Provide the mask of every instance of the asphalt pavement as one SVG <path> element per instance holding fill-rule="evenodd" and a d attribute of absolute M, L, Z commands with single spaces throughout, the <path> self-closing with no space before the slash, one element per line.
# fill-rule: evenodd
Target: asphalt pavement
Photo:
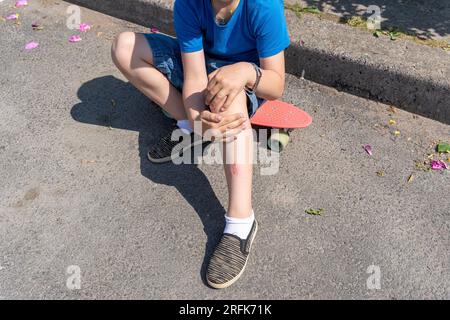
<path fill-rule="evenodd" d="M 221 165 L 153 165 L 144 158 L 148 147 L 164 133 L 170 123 L 152 103 L 121 76 L 110 60 L 110 42 L 114 35 L 124 30 L 147 31 L 142 27 L 82 8 L 82 21 L 91 24 L 91 30 L 84 34 L 66 27 L 68 2 L 40 0 L 21 9 L 20 24 L 9 21 L 0 21 L 0 240 L 0 297 L 4 299 L 118 299 L 408 299 L 450 299 L 450 171 L 425 171 L 417 168 L 416 163 L 425 161 L 439 140 L 450 142 L 450 126 L 379 103 L 288 75 L 284 100 L 301 107 L 313 116 L 314 122 L 308 129 L 293 131 L 292 141 L 281 155 L 279 171 L 274 175 L 261 175 L 262 164 L 255 165 L 254 184 L 254 210 L 261 225 L 246 272 L 236 284 L 222 291 L 210 289 L 204 283 L 205 262 L 222 230 L 228 192 Z M 14 1 L 2 1 L 0 5 L 1 17 L 18 10 L 9 7 Z M 322 216 L 311 216 L 304 211 L 309 208 L 324 209 Z M 28 52 L 23 48 L 31 41 L 39 42 L 39 47 Z M 69 44 L 68 37 L 81 33 L 82 41 Z M 372 145 L 372 157 L 363 149 L 364 145 Z M 32 23 L 40 24 L 44 30 L 32 30 Z"/>

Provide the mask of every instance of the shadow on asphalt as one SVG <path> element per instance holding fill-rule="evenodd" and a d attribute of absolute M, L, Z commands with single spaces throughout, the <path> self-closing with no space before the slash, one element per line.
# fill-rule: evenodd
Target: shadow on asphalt
<path fill-rule="evenodd" d="M 344 19 L 354 16 L 365 16 L 367 19 L 374 11 L 368 13 L 363 9 L 374 5 L 380 7 L 383 20 L 383 26 L 390 27 L 398 27 L 402 30 L 413 34 L 422 35 L 432 39 L 435 34 L 444 37 L 450 35 L 450 5 L 448 1 L 436 0 L 337 0 L 303 0 L 310 6 L 316 6 L 322 10 L 327 8 L 330 12 L 338 14 Z"/>
<path fill-rule="evenodd" d="M 138 91 L 130 84 L 111 76 L 104 76 L 85 83 L 80 87 L 77 93 L 81 102 L 73 106 L 70 113 L 77 122 L 139 132 L 139 150 L 141 174 L 156 183 L 175 187 L 188 203 L 194 208 L 202 222 L 207 239 L 204 257 L 200 272 L 202 279 L 206 285 L 205 276 L 207 263 L 215 246 L 219 239 L 224 227 L 224 218 L 225 210 L 217 198 L 206 177 L 196 165 L 152 164 L 147 158 L 148 147 L 167 131 L 172 121 L 163 116 L 158 107 Z"/>

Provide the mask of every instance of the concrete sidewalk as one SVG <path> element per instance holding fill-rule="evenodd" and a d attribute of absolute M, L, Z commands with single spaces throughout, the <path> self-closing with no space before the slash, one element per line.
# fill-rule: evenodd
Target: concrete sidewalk
<path fill-rule="evenodd" d="M 297 4 L 303 7 L 314 6 L 323 12 L 333 14 L 340 18 L 349 18 L 355 16 L 368 17 L 375 12 L 368 13 L 367 10 L 370 6 L 376 6 L 381 9 L 382 27 L 399 27 L 407 32 L 423 36 L 432 39 L 450 41 L 450 2 L 439 0 L 412 0 L 408 1 L 396 0 L 284 0 L 288 4 Z"/>
<path fill-rule="evenodd" d="M 288 72 L 299 76 L 303 74 L 306 79 L 363 97 L 394 105 L 408 111 L 416 113 L 450 124 L 450 57 L 449 52 L 404 40 L 391 41 L 388 37 L 376 38 L 369 32 L 333 22 L 321 19 L 313 15 L 305 14 L 300 17 L 288 10 L 286 14 L 292 40 L 292 44 L 287 53 Z M 173 0 L 72 0 L 70 1 L 99 11 L 146 26 L 156 26 L 165 32 L 173 33 L 172 14 Z M 436 28 L 441 24 L 436 21 Z"/>
<path fill-rule="evenodd" d="M 254 207 L 261 226 L 246 273 L 234 286 L 222 291 L 210 290 L 202 280 L 204 265 L 222 230 L 227 194 L 222 168 L 218 165 L 152 165 L 145 158 L 146 151 L 167 129 L 168 121 L 154 105 L 128 83 L 115 69 L 110 60 L 110 38 L 124 30 L 145 31 L 141 27 L 88 10 L 82 9 L 82 20 L 93 26 L 80 43 L 68 44 L 68 37 L 77 33 L 66 28 L 68 3 L 39 0 L 21 11 L 21 25 L 0 22 L 0 89 L 0 247 L 0 297 L 4 299 L 84 299 L 88 298 L 153 299 L 360 299 L 450 298 L 450 205 L 448 201 L 450 172 L 424 172 L 416 169 L 415 160 L 423 161 L 438 139 L 448 139 L 450 126 L 399 110 L 395 113 L 386 105 L 357 97 L 289 75 L 284 99 L 302 107 L 315 118 L 309 129 L 294 131 L 292 142 L 281 156 L 280 172 L 273 176 L 261 176 L 256 165 L 254 180 Z M 68 290 L 66 269 L 73 264 L 81 270 L 81 290 Z M 381 290 L 372 290 L 366 286 L 371 265 L 381 270 Z M 305 213 L 306 208 L 325 208 L 323 216 L 310 216 Z M 40 47 L 29 53 L 24 50 L 25 43 L 39 41 Z M 36 21 L 42 23 L 44 31 L 32 31 L 30 25 Z M 372 158 L 362 149 L 365 143 L 373 146 Z M 11 9 L 1 5 L 0 14 L 5 15 Z M 398 122 L 394 127 L 387 123 L 392 117 Z M 415 180 L 406 182 L 412 173 Z M 392 135 L 397 129 L 401 136 Z"/>

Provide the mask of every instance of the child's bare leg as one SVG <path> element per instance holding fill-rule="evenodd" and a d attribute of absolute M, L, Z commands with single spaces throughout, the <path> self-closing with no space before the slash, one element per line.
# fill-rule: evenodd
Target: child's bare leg
<path fill-rule="evenodd" d="M 252 214 L 252 180 L 253 158 L 253 137 L 250 123 L 247 120 L 245 124 L 246 129 L 236 136 L 236 139 L 231 142 L 224 143 L 224 152 L 223 156 L 225 173 L 228 186 L 229 198 L 228 211 L 227 216 L 241 219 L 250 217 Z M 248 114 L 247 107 L 247 99 L 245 93 L 241 92 L 236 98 L 230 107 L 224 114 L 232 114 L 239 113 Z"/>
<path fill-rule="evenodd" d="M 257 224 L 253 213 L 251 201 L 252 193 L 252 177 L 253 135 L 249 121 L 246 121 L 246 129 L 238 134 L 236 140 L 224 144 L 224 152 L 223 157 L 225 162 L 224 167 L 228 186 L 229 196 L 229 203 L 224 233 L 211 258 L 207 269 L 206 278 L 209 285 L 214 288 L 224 288 L 229 286 L 235 282 L 243 273 L 257 229 Z M 245 92 L 241 92 L 229 108 L 225 113 L 242 113 L 247 114 L 247 104 Z"/>
<path fill-rule="evenodd" d="M 112 45 L 111 54 L 114 62 L 118 68 L 131 83 L 139 90 L 157 104 L 172 115 L 177 120 L 183 120 L 188 118 L 183 106 L 182 94 L 173 86 L 163 74 L 153 67 L 153 54 L 147 40 L 142 34 L 138 34 L 131 32 L 123 32 L 117 36 Z"/>

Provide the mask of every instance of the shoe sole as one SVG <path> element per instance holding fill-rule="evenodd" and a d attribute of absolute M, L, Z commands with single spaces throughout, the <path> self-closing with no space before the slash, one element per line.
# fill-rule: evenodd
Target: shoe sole
<path fill-rule="evenodd" d="M 223 289 L 228 287 L 235 283 L 242 275 L 244 272 L 249 259 L 250 254 L 254 239 L 255 239 L 258 229 L 258 223 L 256 223 L 255 230 L 252 237 L 249 250 L 249 254 L 243 267 L 239 274 L 234 278 L 225 283 L 217 284 L 213 283 L 208 280 L 207 281 L 208 285 L 215 289 Z"/>
<path fill-rule="evenodd" d="M 199 140 L 185 147 L 180 151 L 176 157 L 171 156 L 163 158 L 152 158 L 147 152 L 147 157 L 150 162 L 159 164 L 173 161 L 180 158 L 184 153 L 187 150 L 196 146 L 200 144 L 206 143 L 206 142 L 202 140 Z"/>

